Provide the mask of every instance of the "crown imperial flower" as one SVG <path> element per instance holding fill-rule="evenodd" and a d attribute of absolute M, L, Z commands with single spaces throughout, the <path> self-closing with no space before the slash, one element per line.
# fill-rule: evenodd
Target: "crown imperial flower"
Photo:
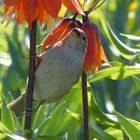
<path fill-rule="evenodd" d="M 87 37 L 87 50 L 86 52 L 84 62 L 83 69 L 86 73 L 88 71 L 95 72 L 99 70 L 100 70 L 101 66 L 102 60 L 106 62 L 107 64 L 108 62 L 108 61 L 106 57 L 103 49 L 101 43 L 100 38 L 98 33 L 98 29 L 96 25 L 89 21 L 88 17 L 87 16 L 82 20 L 84 20 L 83 27 L 82 25 L 82 30 L 86 33 Z"/>
<path fill-rule="evenodd" d="M 72 11 L 76 12 L 82 15 L 84 15 L 84 13 L 82 9 L 81 2 L 80 4 L 79 0 L 4 0 L 5 17 L 5 19 L 10 20 L 13 14 L 17 15 L 16 16 L 17 23 L 23 23 L 27 22 L 30 26 L 31 27 L 33 21 L 37 19 L 41 22 L 40 23 L 41 25 L 44 21 L 47 25 L 49 17 L 55 18 L 59 16 L 59 12 L 63 11 L 64 14 L 65 12 L 65 10 L 63 9 L 67 8 Z"/>
<path fill-rule="evenodd" d="M 42 42 L 42 50 L 43 52 L 46 51 L 46 47 L 49 45 L 53 44 L 61 40 L 71 31 L 72 31 L 73 28 L 79 28 L 83 25 L 79 22 L 81 21 L 76 20 L 73 18 L 66 18 L 64 19 L 57 24 L 52 31 L 52 32 L 47 35 Z"/>

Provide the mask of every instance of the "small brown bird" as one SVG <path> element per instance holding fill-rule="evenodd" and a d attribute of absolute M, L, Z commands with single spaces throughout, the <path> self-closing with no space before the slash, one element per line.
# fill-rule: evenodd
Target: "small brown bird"
<path fill-rule="evenodd" d="M 82 71 L 84 58 L 86 49 L 86 37 L 85 33 L 81 30 L 76 28 L 74 28 L 63 40 L 49 47 L 49 49 L 41 55 L 41 61 L 36 70 L 35 75 L 34 91 L 33 96 L 34 100 L 36 100 L 40 103 L 49 103 L 54 102 L 58 100 L 63 96 L 68 93 L 68 92 L 72 87 L 73 85 L 77 83 L 80 77 Z M 25 105 L 25 93 L 18 98 L 14 101 L 9 104 L 8 105 L 8 109 L 9 108 L 15 112 L 17 116 L 22 112 L 24 111 Z"/>

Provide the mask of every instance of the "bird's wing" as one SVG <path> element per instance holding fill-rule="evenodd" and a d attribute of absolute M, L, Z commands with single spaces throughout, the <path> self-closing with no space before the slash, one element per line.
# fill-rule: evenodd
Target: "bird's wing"
<path fill-rule="evenodd" d="M 80 75 L 81 69 L 77 69 L 73 59 L 68 59 L 70 58 L 66 56 L 60 47 L 56 47 L 49 49 L 44 55 L 40 64 L 36 72 L 35 83 L 35 91 L 34 95 L 36 99 L 40 100 L 44 100 L 43 99 L 49 102 L 55 101 L 56 100 L 68 92 L 72 86 L 76 83 L 77 79 L 79 79 Z"/>

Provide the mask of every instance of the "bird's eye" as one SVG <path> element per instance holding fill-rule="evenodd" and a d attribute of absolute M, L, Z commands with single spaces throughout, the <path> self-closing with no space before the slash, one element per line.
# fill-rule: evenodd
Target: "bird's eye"
<path fill-rule="evenodd" d="M 86 36 L 82 36 L 82 40 L 86 43 Z"/>

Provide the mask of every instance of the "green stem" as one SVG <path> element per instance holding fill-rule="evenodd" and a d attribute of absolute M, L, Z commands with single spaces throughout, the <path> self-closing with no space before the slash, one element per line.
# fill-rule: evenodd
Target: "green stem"
<path fill-rule="evenodd" d="M 100 1 L 101 0 L 97 1 L 97 4 L 95 0 L 95 2 L 93 6 L 94 7 L 92 7 L 87 11 L 87 15 L 91 13 L 93 11 L 100 7 L 105 1 L 106 0 L 103 0 L 98 6 L 98 4 Z"/>
<path fill-rule="evenodd" d="M 82 72 L 82 90 L 83 104 L 83 112 L 84 126 L 84 140 L 89 140 L 89 128 L 88 125 L 89 127 L 89 122 L 88 107 L 88 102 L 87 87 L 87 76 L 85 72 Z"/>
<path fill-rule="evenodd" d="M 25 124 L 24 129 L 30 129 L 31 127 L 32 112 L 32 108 L 33 94 L 34 85 L 35 69 L 35 59 L 33 59 L 36 54 L 36 32 L 37 20 L 35 20 L 34 22 L 33 20 L 32 27 L 30 33 L 30 52 L 29 57 L 30 55 L 29 59 L 30 57 L 29 66 L 29 75 L 27 91 L 26 96 L 26 109 Z"/>

